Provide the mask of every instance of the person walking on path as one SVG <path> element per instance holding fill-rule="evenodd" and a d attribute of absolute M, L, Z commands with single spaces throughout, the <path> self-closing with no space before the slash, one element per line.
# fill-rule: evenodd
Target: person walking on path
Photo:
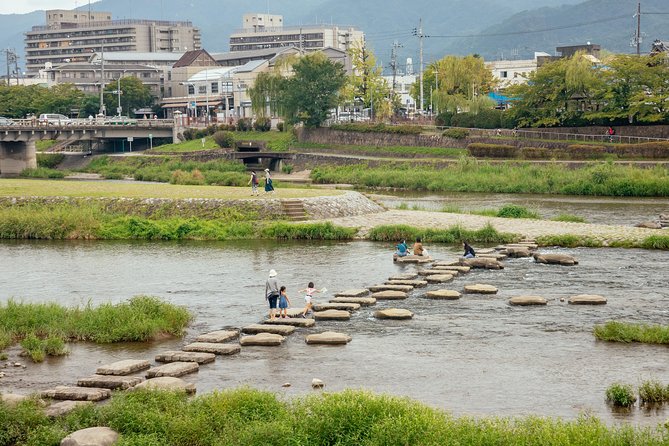
<path fill-rule="evenodd" d="M 305 294 L 305 300 L 306 304 L 303 310 L 302 315 L 303 319 L 312 308 L 312 301 L 314 293 L 323 292 L 323 290 L 316 289 L 313 282 L 309 282 L 307 288 L 297 291 L 301 293 L 304 292 Z"/>
<path fill-rule="evenodd" d="M 275 192 L 273 186 L 272 180 L 269 169 L 265 169 L 265 185 L 264 187 L 265 193 Z"/>
<path fill-rule="evenodd" d="M 277 301 L 280 295 L 280 291 L 277 279 L 276 280 L 277 273 L 273 268 L 269 272 L 269 277 L 266 282 L 265 295 L 266 299 L 269 303 L 269 319 L 274 321 L 276 312 L 277 305 Z"/>
<path fill-rule="evenodd" d="M 463 241 L 464 253 L 463 257 L 466 258 L 474 258 L 475 256 L 475 252 L 473 248 L 465 241 Z"/>
<path fill-rule="evenodd" d="M 258 183 L 259 183 L 257 175 L 255 171 L 251 171 L 251 177 L 248 184 L 250 184 L 252 188 L 252 197 L 253 195 L 257 196 L 259 194 L 258 189 Z"/>
<path fill-rule="evenodd" d="M 286 287 L 282 285 L 280 289 L 279 306 L 280 318 L 288 318 L 287 311 L 287 310 L 290 305 L 290 300 L 287 295 L 286 292 Z"/>

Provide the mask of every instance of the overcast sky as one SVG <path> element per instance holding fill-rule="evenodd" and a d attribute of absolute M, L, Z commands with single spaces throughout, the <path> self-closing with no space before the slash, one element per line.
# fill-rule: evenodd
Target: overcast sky
<path fill-rule="evenodd" d="M 35 10 L 58 9 L 71 9 L 77 6 L 81 6 L 89 4 L 87 0 L 0 0 L 0 14 L 23 13 L 30 12 Z"/>

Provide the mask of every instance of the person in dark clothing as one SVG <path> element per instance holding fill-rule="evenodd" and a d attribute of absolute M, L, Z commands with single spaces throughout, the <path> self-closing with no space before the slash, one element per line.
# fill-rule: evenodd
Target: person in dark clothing
<path fill-rule="evenodd" d="M 464 250 L 464 254 L 463 257 L 466 258 L 474 258 L 475 256 L 475 252 L 473 248 L 465 241 L 463 243 Z"/>

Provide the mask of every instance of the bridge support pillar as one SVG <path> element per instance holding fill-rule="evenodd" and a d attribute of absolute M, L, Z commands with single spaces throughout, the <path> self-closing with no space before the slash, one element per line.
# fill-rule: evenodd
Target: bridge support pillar
<path fill-rule="evenodd" d="M 16 141 L 14 142 L 0 142 L 0 177 L 16 177 L 26 168 L 37 168 L 36 149 L 34 140 L 30 142 Z"/>

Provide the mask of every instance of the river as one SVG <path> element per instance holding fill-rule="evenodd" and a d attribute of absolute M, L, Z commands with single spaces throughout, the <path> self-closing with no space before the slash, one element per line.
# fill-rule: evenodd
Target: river
<path fill-rule="evenodd" d="M 425 288 L 413 292 L 407 301 L 383 302 L 355 313 L 350 322 L 319 322 L 313 331 L 336 330 L 352 335 L 352 343 L 341 347 L 307 346 L 302 329 L 289 337 L 280 348 L 245 347 L 239 355 L 220 358 L 185 379 L 196 384 L 199 393 L 245 385 L 296 396 L 311 392 L 311 378 L 322 378 L 329 392 L 356 387 L 410 397 L 457 414 L 507 416 L 533 414 L 574 418 L 586 410 L 611 423 L 626 422 L 652 425 L 667 418 L 668 411 L 635 409 L 628 414 L 613 413 L 604 401 L 606 386 L 616 381 L 638 384 L 643 379 L 656 378 L 669 385 L 669 349 L 665 346 L 597 342 L 592 335 L 593 325 L 612 319 L 665 324 L 669 317 L 669 294 L 665 285 L 669 261 L 667 252 L 612 249 L 543 249 L 573 254 L 581 261 L 577 267 L 544 266 L 527 259 L 508 260 L 503 271 L 476 271 L 457 278 L 445 288 L 460 290 L 467 283 L 490 283 L 501 289 L 495 297 L 465 295 L 458 301 L 432 301 L 420 297 Z M 54 301 L 66 305 L 122 301 L 136 294 L 150 294 L 189 308 L 197 317 L 186 338 L 144 343 L 113 345 L 70 344 L 71 355 L 35 364 L 17 356 L 18 348 L 9 349 L 10 359 L 26 363 L 26 368 L 7 367 L 0 381 L 0 391 L 25 393 L 63 384 L 75 384 L 77 379 L 94 373 L 97 366 L 122 359 L 152 359 L 157 352 L 179 348 L 200 333 L 225 327 L 239 327 L 260 321 L 266 311 L 263 292 L 268 269 L 276 268 L 296 307 L 304 303 L 295 291 L 311 281 L 328 289 L 323 301 L 336 291 L 381 283 L 391 274 L 413 271 L 415 267 L 392 264 L 390 245 L 361 241 L 341 243 L 251 242 L 56 242 L 4 241 L 0 243 L 0 299 L 13 298 L 30 302 Z M 560 298 L 582 293 L 602 294 L 610 300 L 606 306 L 579 307 L 560 302 Z M 372 318 L 373 310 L 382 307 L 408 308 L 416 314 L 411 321 L 382 321 Z M 549 299 L 549 306 L 537 308 L 510 307 L 506 302 L 509 296 L 538 293 Z M 447 246 L 428 246 L 434 258 L 450 258 L 460 253 Z"/>

